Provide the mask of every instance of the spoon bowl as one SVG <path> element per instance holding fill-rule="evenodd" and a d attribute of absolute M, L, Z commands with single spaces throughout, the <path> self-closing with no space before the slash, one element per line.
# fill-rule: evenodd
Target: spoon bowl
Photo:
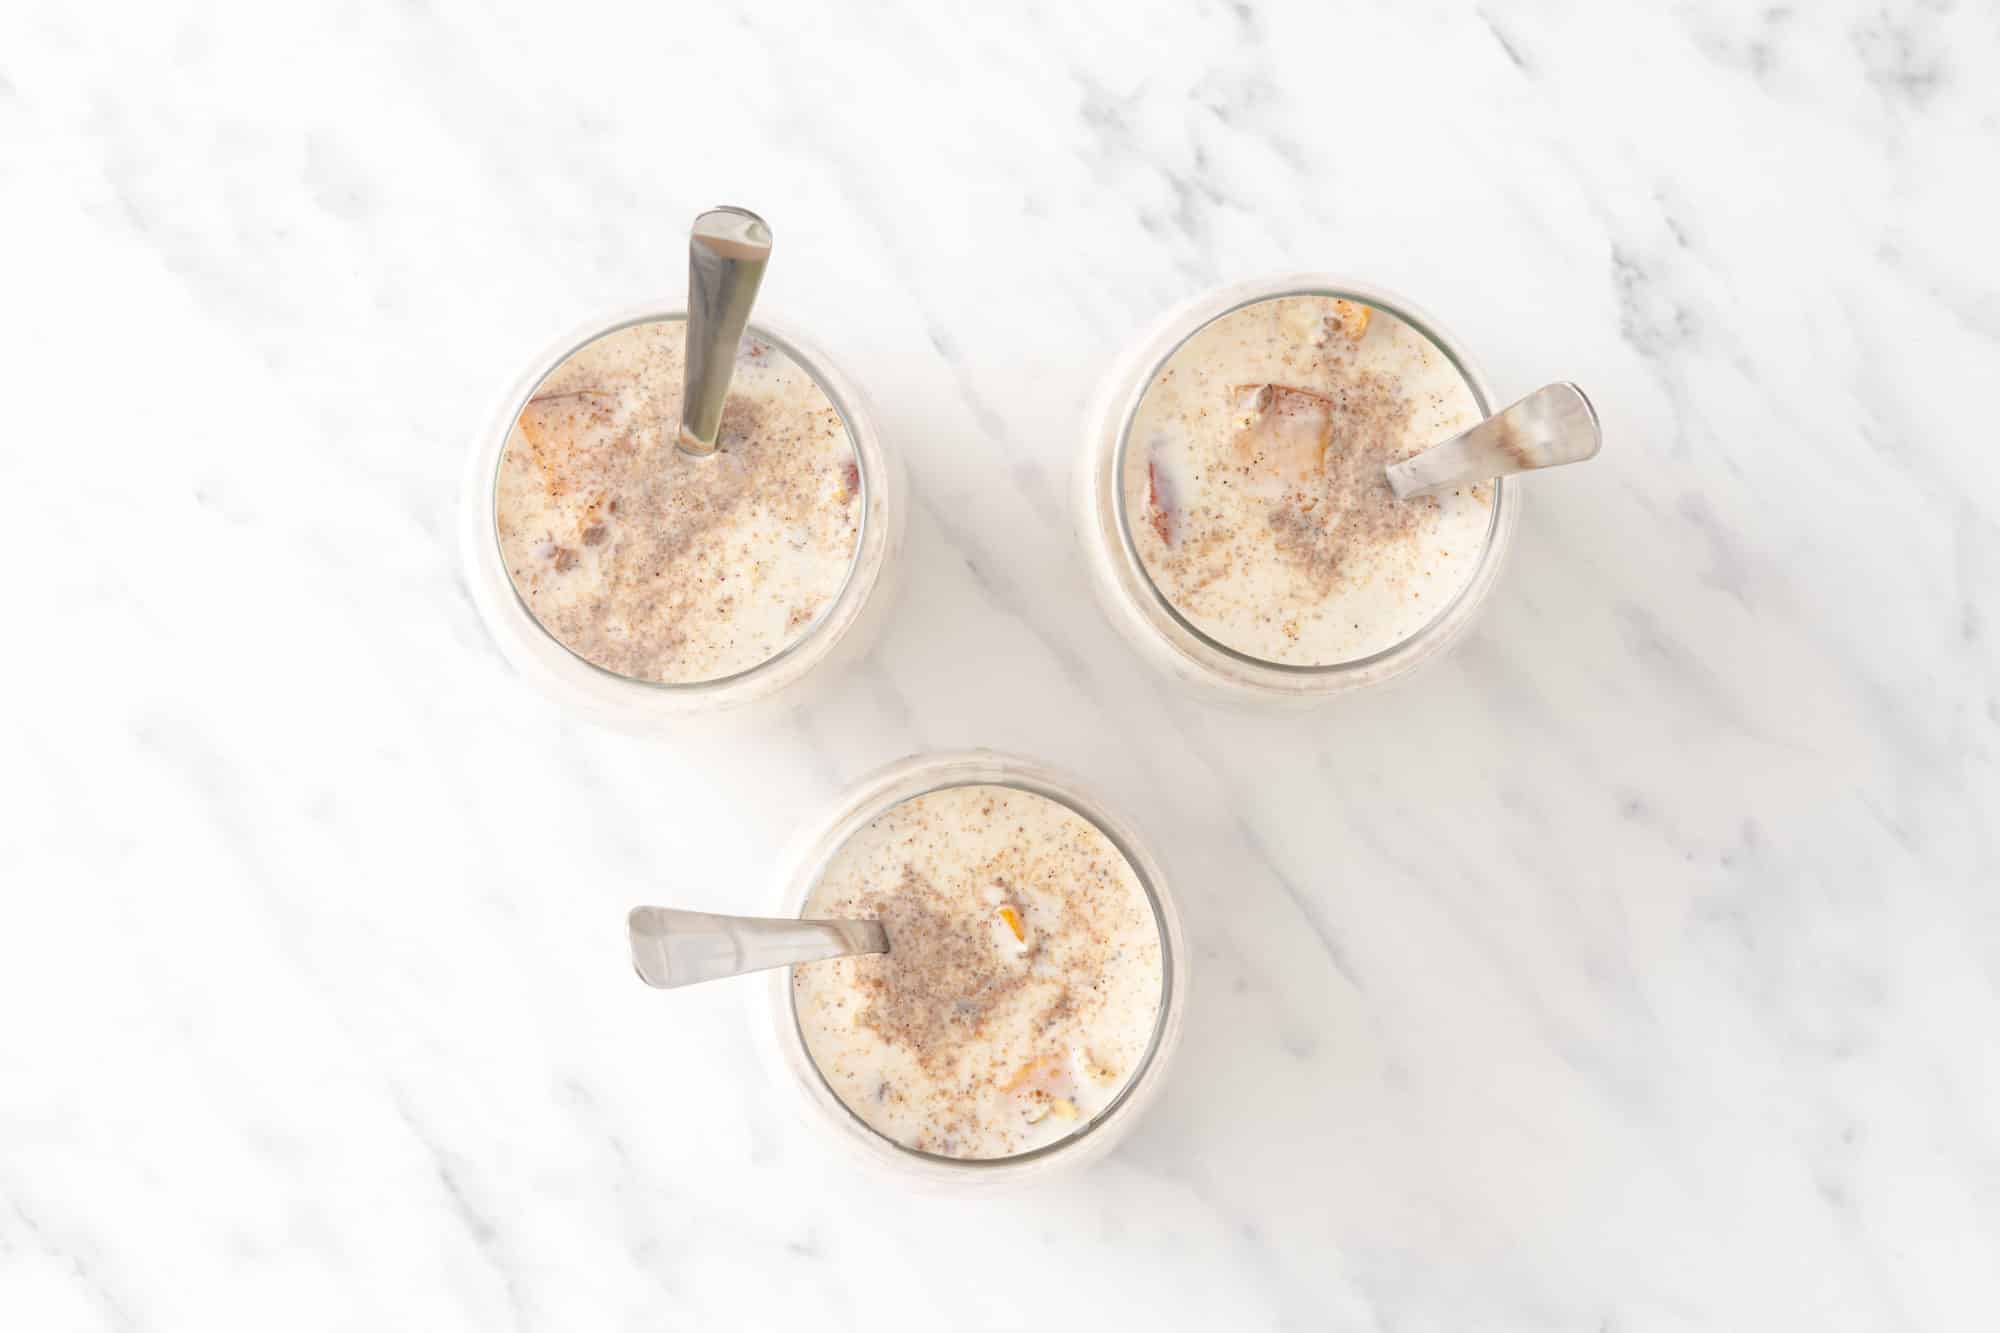
<path fill-rule="evenodd" d="M 1386 469 L 1387 479 L 1398 500 L 1406 500 L 1521 472 L 1581 462 L 1595 456 L 1601 448 L 1601 432 L 1596 412 L 1578 385 L 1561 381 L 1542 388 L 1460 434 Z"/>

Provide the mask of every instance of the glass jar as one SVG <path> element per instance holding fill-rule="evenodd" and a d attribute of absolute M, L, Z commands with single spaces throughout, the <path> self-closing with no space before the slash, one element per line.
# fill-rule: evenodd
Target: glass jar
<path fill-rule="evenodd" d="M 1402 321 L 1431 342 L 1461 374 L 1483 418 L 1494 412 L 1492 389 L 1463 347 L 1433 319 L 1392 293 L 1327 274 L 1297 274 L 1244 283 L 1206 294 L 1172 311 L 1115 364 L 1100 383 L 1087 417 L 1075 495 L 1078 532 L 1093 588 L 1111 620 L 1147 660 L 1210 697 L 1258 702 L 1311 702 L 1397 677 L 1440 655 L 1467 628 L 1493 588 L 1519 520 L 1519 488 L 1503 479 L 1493 481 L 1491 515 L 1480 560 L 1460 593 L 1417 632 L 1372 655 L 1330 665 L 1292 665 L 1265 660 L 1228 647 L 1194 625 L 1169 602 L 1143 564 L 1132 537 L 1123 481 L 1131 427 L 1143 398 L 1169 359 L 1190 337 L 1219 318 L 1246 307 L 1288 296 L 1328 296 L 1363 303 Z"/>
<path fill-rule="evenodd" d="M 811 1058 L 796 1014 L 790 969 L 775 970 L 768 979 L 768 1021 L 759 1025 L 776 1078 L 794 1094 L 802 1112 L 828 1143 L 853 1158 L 915 1181 L 977 1187 L 1035 1179 L 1097 1159 L 1110 1150 L 1158 1094 L 1179 1040 L 1187 986 L 1187 957 L 1178 910 L 1160 865 L 1131 825 L 1110 811 L 1076 779 L 1031 760 L 983 750 L 906 758 L 863 779 L 837 799 L 831 814 L 798 844 L 781 872 L 778 912 L 782 916 L 798 917 L 830 861 L 854 834 L 894 807 L 928 793 L 963 786 L 1001 786 L 1032 793 L 1060 804 L 1092 824 L 1126 860 L 1147 896 L 1160 934 L 1162 991 L 1151 1041 L 1141 1062 L 1118 1096 L 1094 1117 L 1062 1140 L 1011 1157 L 988 1159 L 953 1158 L 905 1147 L 877 1132 L 839 1100 Z"/>
<path fill-rule="evenodd" d="M 507 573 L 496 521 L 496 486 L 508 437 L 525 406 L 546 378 L 586 345 L 633 325 L 685 319 L 683 310 L 640 307 L 593 320 L 554 343 L 514 381 L 480 429 L 462 485 L 460 545 L 473 600 L 500 649 L 517 671 L 567 706 L 607 722 L 645 723 L 729 710 L 760 702 L 796 703 L 803 697 L 802 682 L 827 680 L 836 665 L 862 656 L 884 619 L 908 504 L 901 462 L 885 450 L 864 394 L 830 360 L 795 336 L 758 319 L 746 333 L 774 346 L 814 380 L 842 419 L 855 454 L 860 485 L 861 515 L 855 550 L 840 590 L 804 635 L 774 655 L 731 676 L 684 683 L 662 683 L 622 675 L 589 662 L 552 635 L 528 609 Z"/>

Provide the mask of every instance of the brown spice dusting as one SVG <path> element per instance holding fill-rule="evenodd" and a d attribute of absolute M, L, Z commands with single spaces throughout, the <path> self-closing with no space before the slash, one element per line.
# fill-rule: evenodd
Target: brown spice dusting
<path fill-rule="evenodd" d="M 1407 543 L 1423 526 L 1426 516 L 1437 509 L 1437 500 L 1398 501 L 1386 480 L 1385 469 L 1400 459 L 1411 408 L 1395 380 L 1373 372 L 1357 372 L 1329 403 L 1332 443 L 1318 472 L 1308 483 L 1288 492 L 1269 518 L 1279 551 L 1323 596 L 1341 584 L 1346 563 L 1358 552 L 1372 552 L 1392 543 Z"/>
<path fill-rule="evenodd" d="M 861 903 L 864 915 L 882 921 L 891 943 L 890 953 L 861 960 L 861 981 L 872 996 L 857 1020 L 933 1069 L 953 1062 L 961 1048 L 978 1037 L 992 1008 L 1008 999 L 1028 979 L 1025 971 L 997 966 L 983 905 L 953 900 L 907 866 L 894 889 L 873 895 Z"/>
<path fill-rule="evenodd" d="M 1063 985 L 1054 999 L 1044 1007 L 1037 1020 L 1038 1027 L 1045 1032 L 1056 1027 L 1076 1012 L 1076 1007 L 1071 987 Z"/>
<path fill-rule="evenodd" d="M 1279 555 L 1322 597 L 1337 588 L 1352 557 L 1413 537 L 1436 500 L 1398 501 L 1387 483 L 1383 469 L 1399 459 L 1411 409 L 1395 379 L 1343 366 L 1337 351 L 1328 357 L 1329 365 L 1342 371 L 1332 392 L 1314 392 L 1281 385 L 1234 386 L 1231 390 L 1250 421 L 1233 439 L 1230 452 L 1237 486 L 1273 490 L 1268 519 Z M 1183 586 L 1202 587 L 1227 571 L 1212 567 L 1213 556 L 1226 547 L 1228 534 L 1215 532 L 1159 557 L 1167 573 Z"/>

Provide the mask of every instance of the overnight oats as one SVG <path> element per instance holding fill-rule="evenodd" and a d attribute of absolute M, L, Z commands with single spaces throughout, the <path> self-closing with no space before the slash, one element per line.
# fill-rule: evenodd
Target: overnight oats
<path fill-rule="evenodd" d="M 1462 355 L 1406 306 L 1353 287 L 1295 279 L 1231 290 L 1181 313 L 1110 382 L 1083 479 L 1082 520 L 1099 592 L 1126 633 L 1184 677 L 1249 695 L 1298 697 L 1333 693 L 1400 674 L 1449 643 L 1489 589 L 1512 528 L 1513 504 L 1504 482 L 1486 482 L 1407 501 L 1393 496 L 1384 469 L 1471 427 L 1489 415 L 1489 395 Z"/>
<path fill-rule="evenodd" d="M 767 695 L 803 674 L 849 637 L 876 589 L 892 538 L 888 469 L 855 394 L 774 334 L 753 326 L 740 342 L 715 454 L 696 458 L 675 447 L 685 370 L 683 318 L 670 314 L 621 320 L 566 348 L 519 397 L 475 462 L 468 498 L 468 552 L 482 608 L 515 662 L 579 701 L 627 713 L 678 713 Z"/>
<path fill-rule="evenodd" d="M 794 907 L 805 918 L 871 918 L 884 924 L 890 951 L 794 968 L 782 983 L 797 1072 L 818 1100 L 883 1155 L 954 1171 L 1030 1165 L 1111 1146 L 1107 1127 L 1137 1109 L 1139 1085 L 1156 1083 L 1176 1031 L 1182 992 L 1176 920 L 1161 893 L 1156 869 L 1088 801 L 1022 762 L 980 755 L 908 763 L 876 783 L 824 845 Z"/>

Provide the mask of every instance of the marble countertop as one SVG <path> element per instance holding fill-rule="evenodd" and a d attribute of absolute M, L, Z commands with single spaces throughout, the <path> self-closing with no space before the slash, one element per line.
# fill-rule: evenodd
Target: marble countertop
<path fill-rule="evenodd" d="M 8 616 L 0 745 L 0 1323 L 17 1330 L 798 1328 L 1973 1329 L 2000 1323 L 2000 640 L 2000 473 L 1983 419 L 2000 360 L 2000 16 L 1991 5 L 1625 6 L 779 6 L 66 6 L 29 1 L 0 15 L 0 271 Z M 1196 969 L 1180 1062 L 1159 1103 L 1112 1158 L 1070 1178 L 1002 1197 L 917 1196 L 824 1162 L 749 1050 L 754 985 L 652 993 L 626 964 L 622 914 L 637 901 L 755 911 L 770 904 L 773 848 L 854 777 L 905 752 L 1000 744 L 1083 773 L 1148 830 L 1181 889 Z M 1107 360 L 1164 308 L 1220 282 L 1288 269 L 1340 269 L 1412 295 L 1478 350 L 1503 396 L 1569 377 L 1594 394 L 1609 441 L 1598 463 L 1536 480 L 1508 572 L 1474 633 L 1445 663 L 1303 719 L 1216 711 L 1152 676 L 1097 611 L 1070 544 L 1066 487 L 1086 394 Z M 528 355 L 588 314 L 679 287 L 687 219 L 718 200 L 758 207 L 781 240 L 764 299 L 867 383 L 915 485 L 903 595 L 873 656 L 792 718 L 659 740 L 564 716 L 508 671 L 474 613 L 456 560 L 455 489 L 475 421 Z"/>

